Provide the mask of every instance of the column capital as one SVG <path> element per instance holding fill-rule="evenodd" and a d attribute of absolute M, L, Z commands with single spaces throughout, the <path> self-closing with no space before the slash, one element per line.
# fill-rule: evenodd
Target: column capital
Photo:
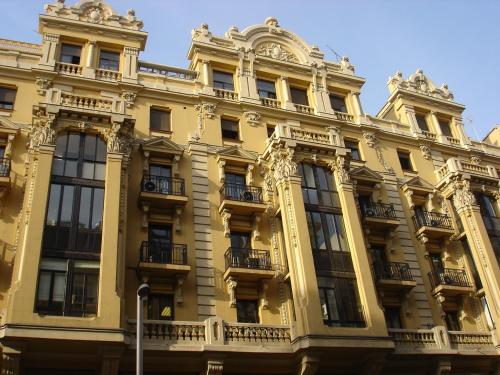
<path fill-rule="evenodd" d="M 452 182 L 453 198 L 453 203 L 458 213 L 464 210 L 471 209 L 477 209 L 477 204 L 476 199 L 470 188 L 470 180 L 458 180 Z"/>

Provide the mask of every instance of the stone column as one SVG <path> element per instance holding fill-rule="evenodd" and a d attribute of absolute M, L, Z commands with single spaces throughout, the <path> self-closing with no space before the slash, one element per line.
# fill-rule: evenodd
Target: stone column
<path fill-rule="evenodd" d="M 87 54 L 84 68 L 83 69 L 83 76 L 84 76 L 88 78 L 95 78 L 95 71 L 94 60 L 96 45 L 96 41 L 89 41 L 88 43 Z"/>
<path fill-rule="evenodd" d="M 295 110 L 295 108 L 291 100 L 291 96 L 290 89 L 288 82 L 288 78 L 284 76 L 281 76 L 280 79 L 281 90 L 282 98 L 282 108 L 285 109 L 291 110 Z"/>
<path fill-rule="evenodd" d="M 358 211 L 356 208 L 355 190 L 349 175 L 346 156 L 338 155 L 335 162 L 329 165 L 333 169 L 342 210 L 342 214 L 345 224 L 345 228 L 351 252 L 351 256 L 356 276 L 360 301 L 363 307 L 368 329 L 372 335 L 387 336 L 387 331 L 384 315 L 382 310 L 379 305 L 375 285 L 370 270 L 371 269 L 363 236 L 363 230 Z"/>
<path fill-rule="evenodd" d="M 51 177 L 50 173 L 52 165 L 54 150 L 55 133 L 48 123 L 47 125 L 36 127 L 30 141 L 31 154 L 31 166 L 27 183 L 23 210 L 26 214 L 25 219 L 25 226 L 16 249 L 16 253 L 12 284 L 7 313 L 6 322 L 25 323 L 32 323 L 33 315 L 33 308 L 36 294 L 37 280 L 44 226 Z"/>
<path fill-rule="evenodd" d="M 358 92 L 351 92 L 351 96 L 353 105 L 354 115 L 358 117 L 362 116 L 364 114 L 362 108 L 359 96 L 360 96 L 360 93 Z"/>
<path fill-rule="evenodd" d="M 270 154 L 272 174 L 278 191 L 279 202 L 282 212 L 282 222 L 287 255 L 296 320 L 296 325 L 292 330 L 295 337 L 313 332 L 320 333 L 324 328 L 314 265 L 314 261 L 307 228 L 307 224 L 301 187 L 301 179 L 297 172 L 297 165 L 293 159 L 293 149 L 279 145 Z"/>
<path fill-rule="evenodd" d="M 455 125 L 455 127 L 459 136 L 460 141 L 463 146 L 467 146 L 472 144 L 471 141 L 465 132 L 463 122 L 461 117 L 454 117 L 453 116 L 452 121 Z"/>
<path fill-rule="evenodd" d="M 237 75 L 239 90 L 239 97 L 240 101 L 244 102 L 248 102 L 256 104 L 260 104 L 260 99 L 258 95 L 255 74 L 253 70 L 253 62 L 250 62 L 248 67 L 246 66 L 245 53 L 243 50 L 238 51 L 239 59 L 239 65 L 237 71 Z"/>
<path fill-rule="evenodd" d="M 126 46 L 124 50 L 124 60 L 122 77 L 122 81 L 130 83 L 137 83 L 138 59 L 139 53 L 139 49 L 134 47 L 128 47 Z"/>
<path fill-rule="evenodd" d="M 490 241 L 478 206 L 474 196 L 470 189 L 470 183 L 467 179 L 460 181 L 454 181 L 450 187 L 453 192 L 453 203 L 462 222 L 470 247 L 472 256 L 483 285 L 483 287 L 490 311 L 495 322 L 500 322 L 500 272 L 492 245 Z M 500 343 L 500 330 L 496 330 L 496 340 Z"/>
<path fill-rule="evenodd" d="M 436 112 L 432 112 L 431 111 L 430 116 L 432 123 L 437 135 L 437 140 L 442 143 L 445 144 L 449 144 L 449 142 L 447 138 L 443 133 L 437 117 L 435 113 Z"/>
<path fill-rule="evenodd" d="M 38 67 L 42 69 L 49 70 L 54 70 L 55 64 L 58 59 L 56 55 L 58 51 L 58 47 L 59 41 L 60 36 L 56 34 L 43 34 L 42 55 Z"/>
<path fill-rule="evenodd" d="M 206 94 L 213 95 L 212 79 L 211 74 L 210 65 L 210 61 L 208 60 L 202 60 L 202 80 L 203 86 L 202 93 Z"/>

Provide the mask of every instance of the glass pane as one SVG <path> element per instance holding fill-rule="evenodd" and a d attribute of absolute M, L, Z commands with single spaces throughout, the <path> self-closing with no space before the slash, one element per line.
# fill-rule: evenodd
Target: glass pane
<path fill-rule="evenodd" d="M 72 305 L 82 305 L 83 303 L 84 291 L 84 283 L 85 279 L 83 274 L 75 274 L 73 278 L 73 280 L 71 302 Z"/>
<path fill-rule="evenodd" d="M 312 215 L 313 222 L 315 235 L 317 242 L 318 248 L 321 249 L 326 249 L 326 244 L 321 221 L 321 216 L 318 212 L 313 212 Z"/>
<path fill-rule="evenodd" d="M 40 269 L 44 270 L 59 271 L 66 271 L 67 269 L 67 260 L 57 259 L 44 258 L 41 262 Z"/>
<path fill-rule="evenodd" d="M 334 219 L 334 215 L 330 214 L 325 214 L 327 215 L 324 215 L 326 222 L 328 230 L 330 241 L 330 245 L 332 250 L 336 251 L 340 251 L 341 247 L 339 241 L 339 232 L 338 234 L 337 229 L 335 226 Z"/>
<path fill-rule="evenodd" d="M 291 98 L 293 103 L 307 106 L 309 105 L 308 101 L 307 92 L 306 90 L 294 88 L 290 88 Z"/>
<path fill-rule="evenodd" d="M 99 137 L 97 137 L 97 144 L 96 161 L 101 162 L 106 162 L 107 148 L 107 144 Z"/>
<path fill-rule="evenodd" d="M 104 181 L 105 177 L 105 170 L 106 164 L 96 163 L 94 167 L 95 167 L 94 174 L 94 180 L 99 180 Z"/>
<path fill-rule="evenodd" d="M 49 198 L 49 202 L 47 214 L 46 224 L 53 226 L 57 225 L 59 207 L 61 192 L 61 185 L 52 184 L 51 186 Z"/>
<path fill-rule="evenodd" d="M 307 203 L 314 205 L 318 205 L 319 203 L 318 193 L 317 190 L 313 189 L 307 189 L 308 193 L 308 201 Z"/>
<path fill-rule="evenodd" d="M 336 299 L 335 290 L 333 289 L 327 289 L 326 292 L 326 296 L 328 304 L 330 316 L 330 320 L 339 320 L 339 315 L 337 303 Z"/>
<path fill-rule="evenodd" d="M 68 145 L 66 155 L 69 158 L 78 158 L 79 151 L 80 147 L 80 134 L 71 133 L 69 134 Z"/>
<path fill-rule="evenodd" d="M 170 112 L 163 110 L 151 109 L 150 112 L 150 128 L 156 130 L 169 131 L 170 129 Z"/>
<path fill-rule="evenodd" d="M 335 222 L 338 234 L 338 236 L 342 251 L 349 251 L 349 247 L 348 242 L 346 236 L 346 232 L 344 223 L 343 218 L 341 215 L 335 215 Z"/>
<path fill-rule="evenodd" d="M 85 304 L 89 305 L 97 305 L 98 291 L 98 275 L 96 274 L 91 274 L 87 276 L 85 288 Z"/>
<path fill-rule="evenodd" d="M 73 205 L 74 187 L 72 186 L 64 186 L 63 195 L 60 218 L 60 225 L 67 226 L 71 225 Z"/>
<path fill-rule="evenodd" d="M 312 249 L 317 249 L 317 247 L 314 234 L 315 233 L 314 230 L 313 224 L 310 212 L 306 212 L 306 216 L 310 240 Z"/>
<path fill-rule="evenodd" d="M 96 150 L 96 136 L 91 135 L 87 135 L 86 137 L 85 135 L 84 155 L 84 159 L 87 160 L 95 160 Z"/>
<path fill-rule="evenodd" d="M 115 52 L 107 51 L 101 51 L 100 54 L 99 68 L 102 69 L 117 71 L 119 70 L 119 66 L 120 54 Z"/>
<path fill-rule="evenodd" d="M 169 166 L 155 165 L 150 165 L 149 170 L 150 175 L 164 177 L 171 177 L 171 167 Z"/>
<path fill-rule="evenodd" d="M 53 296 L 52 300 L 56 302 L 63 302 L 64 300 L 66 283 L 66 279 L 65 274 L 61 273 L 56 273 L 54 276 Z"/>
<path fill-rule="evenodd" d="M 80 177 L 87 179 L 93 179 L 94 177 L 94 163 L 89 162 L 85 162 L 83 163 L 82 176 Z"/>
<path fill-rule="evenodd" d="M 71 177 L 76 177 L 77 175 L 77 161 L 75 160 L 66 160 L 65 167 L 64 176 Z"/>
<path fill-rule="evenodd" d="M 327 320 L 329 319 L 328 312 L 327 302 L 326 302 L 324 290 L 320 288 L 319 292 L 321 309 L 322 310 L 323 320 Z"/>
<path fill-rule="evenodd" d="M 416 115 L 416 119 L 419 126 L 421 130 L 425 131 L 429 131 L 427 123 L 425 117 L 420 115 Z"/>
<path fill-rule="evenodd" d="M 313 170 L 311 166 L 307 164 L 304 164 L 304 176 L 306 184 L 304 184 L 308 187 L 312 188 L 316 188 L 316 186 L 314 178 Z"/>
<path fill-rule="evenodd" d="M 80 205 L 79 216 L 79 228 L 83 228 L 88 229 L 89 227 L 90 216 L 91 202 L 92 188 L 83 187 L 81 191 Z"/>
<path fill-rule="evenodd" d="M 64 160 L 58 158 L 54 158 L 52 164 L 52 170 L 51 174 L 53 175 L 60 176 L 64 175 Z"/>
<path fill-rule="evenodd" d="M 37 298 L 39 302 L 47 302 L 49 299 L 50 293 L 51 273 L 45 272 L 40 272 L 38 290 L 38 296 Z"/>
<path fill-rule="evenodd" d="M 65 156 L 67 140 L 67 134 L 62 135 L 58 136 L 56 142 L 55 157 L 63 157 Z"/>
<path fill-rule="evenodd" d="M 91 225 L 92 225 L 91 229 L 100 229 L 102 226 L 103 205 L 104 195 L 104 189 L 94 189 L 94 194 L 92 214 L 92 221 Z"/>
<path fill-rule="evenodd" d="M 96 261 L 74 260 L 74 268 L 77 269 L 94 269 L 98 270 L 100 266 L 100 263 Z"/>

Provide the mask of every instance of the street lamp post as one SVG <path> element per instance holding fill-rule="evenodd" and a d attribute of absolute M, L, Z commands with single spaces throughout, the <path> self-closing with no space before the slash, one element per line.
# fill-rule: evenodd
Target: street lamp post
<path fill-rule="evenodd" d="M 143 304 L 144 298 L 149 294 L 150 288 L 148 283 L 142 283 L 137 290 L 137 310 L 136 333 L 136 375 L 143 375 Z"/>

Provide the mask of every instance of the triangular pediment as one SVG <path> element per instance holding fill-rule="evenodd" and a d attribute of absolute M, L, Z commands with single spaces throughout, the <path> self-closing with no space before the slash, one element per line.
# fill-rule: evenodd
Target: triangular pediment
<path fill-rule="evenodd" d="M 435 186 L 418 176 L 409 179 L 404 182 L 402 186 L 404 190 L 414 190 L 427 192 L 431 192 L 435 190 Z"/>
<path fill-rule="evenodd" d="M 0 132 L 14 134 L 18 132 L 20 128 L 20 126 L 9 119 L 8 118 L 0 117 Z"/>
<path fill-rule="evenodd" d="M 357 167 L 350 171 L 351 178 L 358 180 L 359 180 L 369 181 L 377 183 L 382 181 L 383 179 L 382 175 L 376 172 L 365 166 L 359 166 L 361 167 Z"/>
<path fill-rule="evenodd" d="M 183 155 L 184 149 L 169 139 L 164 137 L 155 137 L 148 140 L 143 143 L 141 147 L 144 152 L 149 152 L 153 154 L 172 155 Z"/>
<path fill-rule="evenodd" d="M 257 158 L 255 154 L 244 150 L 238 146 L 228 146 L 217 151 L 218 159 L 226 159 L 245 162 L 250 163 L 254 163 Z"/>

